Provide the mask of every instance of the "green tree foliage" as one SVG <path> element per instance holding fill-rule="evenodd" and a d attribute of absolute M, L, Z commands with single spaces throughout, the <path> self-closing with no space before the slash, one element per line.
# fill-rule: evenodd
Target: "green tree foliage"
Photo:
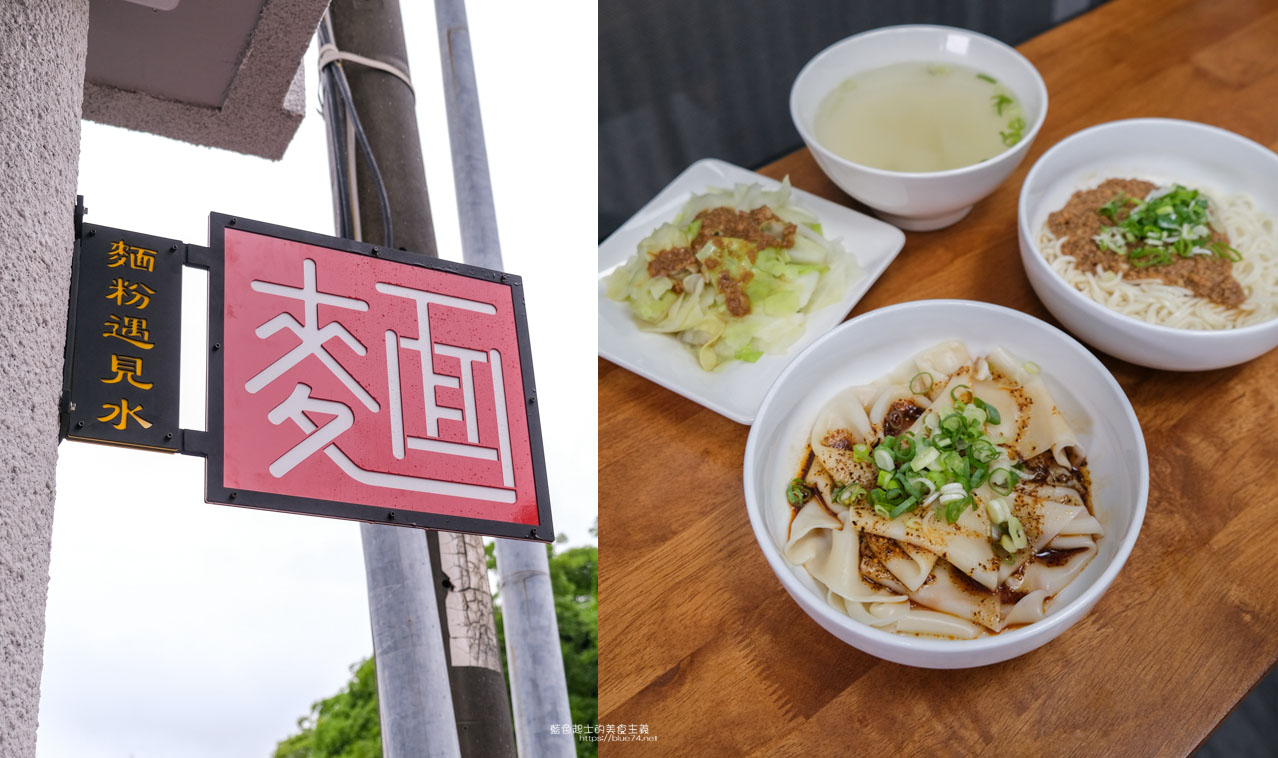
<path fill-rule="evenodd" d="M 374 659 L 370 658 L 352 666 L 353 678 L 342 691 L 331 697 L 313 704 L 310 713 L 298 720 L 300 733 L 286 739 L 278 744 L 273 758 L 382 758 L 382 751 Z"/>
<path fill-rule="evenodd" d="M 549 564 L 573 723 L 584 726 L 596 724 L 598 719 L 597 683 L 598 633 L 598 549 L 594 546 L 571 548 L 558 553 L 548 545 Z M 352 667 L 353 677 L 343 690 L 333 696 L 313 704 L 310 713 L 298 720 L 299 733 L 279 742 L 273 758 L 382 758 L 374 658 L 370 658 Z M 499 597 L 495 609 L 495 620 L 503 662 L 506 672 L 504 629 Z M 579 739 L 577 745 L 580 758 L 596 758 L 597 743 Z M 495 568 L 492 546 L 487 546 L 489 569 Z"/>

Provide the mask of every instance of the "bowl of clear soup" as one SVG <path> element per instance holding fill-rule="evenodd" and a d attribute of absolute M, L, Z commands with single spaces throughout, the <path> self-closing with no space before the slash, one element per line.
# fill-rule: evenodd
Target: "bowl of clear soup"
<path fill-rule="evenodd" d="M 1048 96 L 1040 74 L 1024 56 L 998 40 L 970 31 L 942 26 L 908 25 L 875 30 L 844 39 L 821 52 L 802 69 L 793 86 L 790 100 L 791 114 L 796 127 L 821 169 L 842 189 L 890 223 L 907 230 L 922 231 L 944 228 L 965 217 L 974 204 L 995 190 L 1022 161 L 1038 133 L 1047 112 Z"/>

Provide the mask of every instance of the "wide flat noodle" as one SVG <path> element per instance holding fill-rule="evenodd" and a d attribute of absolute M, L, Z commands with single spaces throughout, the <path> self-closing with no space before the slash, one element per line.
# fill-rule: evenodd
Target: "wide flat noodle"
<path fill-rule="evenodd" d="M 1028 624 L 1042 619 L 1046 614 L 1046 602 L 1049 594 L 1040 590 L 1036 590 L 1021 598 L 1015 605 L 1005 609 L 1004 616 L 1000 626 L 1000 630 L 1008 626 Z"/>
<path fill-rule="evenodd" d="M 791 565 L 802 565 L 811 560 L 819 549 L 828 549 L 827 536 L 822 533 L 842 526 L 840 520 L 829 514 L 815 499 L 811 499 L 800 510 L 791 523 L 789 537 L 783 549 L 783 556 Z"/>
<path fill-rule="evenodd" d="M 1013 515 L 1021 520 L 1030 547 L 1017 551 L 1014 562 L 1001 564 L 997 582 L 1002 583 L 1027 560 L 1041 550 L 1078 516 L 1086 513 L 1085 505 L 1075 499 L 1078 494 L 1068 488 L 1047 485 L 1042 486 L 1022 483 L 1011 497 L 1005 499 Z"/>
<path fill-rule="evenodd" d="M 912 379 L 921 373 L 932 377 L 935 389 L 922 394 L 935 401 L 940 395 L 940 390 L 946 377 L 972 361 L 971 355 L 964 344 L 957 340 L 948 340 L 932 347 L 905 362 L 876 383 L 878 384 L 908 387 Z"/>
<path fill-rule="evenodd" d="M 871 424 L 859 399 L 861 388 L 853 387 L 839 393 L 822 408 L 813 426 L 810 442 L 813 453 L 824 468 L 837 481 L 843 483 L 873 481 L 874 473 L 872 464 L 855 462 L 851 448 L 856 444 L 865 444 L 871 435 Z"/>
<path fill-rule="evenodd" d="M 925 634 L 963 639 L 970 639 L 982 635 L 981 626 L 951 614 L 933 611 L 920 607 L 911 607 L 909 603 L 902 603 L 904 610 L 889 624 L 875 624 L 890 631 L 913 634 Z M 884 586 L 894 592 L 904 595 L 907 591 L 900 581 L 868 550 L 864 550 L 861 557 L 862 572 L 865 577 Z M 846 613 L 846 606 L 840 602 L 834 605 Z M 876 618 L 882 618 L 884 612 L 880 611 Z"/>
<path fill-rule="evenodd" d="M 1041 375 L 1028 373 L 1024 368 L 1024 362 L 1018 362 L 1002 348 L 995 348 L 987 358 L 990 368 L 1000 374 L 1003 382 L 1011 381 L 1020 384 L 1030 404 L 1028 423 L 1018 436 L 1007 438 L 1015 440 L 1015 446 L 1025 459 L 1031 458 L 1046 450 L 1051 450 L 1056 461 L 1062 466 L 1069 467 L 1084 460 L 1084 453 L 1076 434 L 1057 406 Z"/>
<path fill-rule="evenodd" d="M 864 580 L 860 572 L 859 533 L 856 527 L 847 523 L 847 512 L 840 516 L 840 529 L 822 530 L 818 539 L 829 539 L 821 544 L 825 549 L 818 549 L 815 554 L 803 564 L 812 577 L 821 582 L 832 592 L 840 596 L 846 603 L 867 602 L 899 601 L 904 599 Z"/>
<path fill-rule="evenodd" d="M 1057 593 L 1081 573 L 1098 551 L 1094 543 L 1088 546 L 1052 554 L 1047 558 L 1035 558 L 1026 563 L 1023 571 L 1019 571 L 1008 578 L 1006 584 L 1013 592 L 1029 592 L 1041 590 L 1050 596 Z"/>
<path fill-rule="evenodd" d="M 847 505 L 840 505 L 833 499 L 833 491 L 835 484 L 832 478 L 822 466 L 814 463 L 804 477 L 804 483 L 815 490 L 824 502 L 834 510 L 846 509 Z"/>
<path fill-rule="evenodd" d="M 922 395 L 916 395 L 903 385 L 890 385 L 883 388 L 878 392 L 868 410 L 867 415 L 871 423 L 874 438 L 881 439 L 884 434 L 884 422 L 889 409 L 900 400 L 904 399 L 925 408 L 931 403 Z"/>
<path fill-rule="evenodd" d="M 902 543 L 876 535 L 866 535 L 865 544 L 883 566 L 904 587 L 911 591 L 918 589 L 927 578 L 938 558 L 937 554 L 907 543 Z"/>
<path fill-rule="evenodd" d="M 1092 515 L 1084 511 L 1079 514 L 1062 529 L 1060 535 L 1093 535 L 1100 536 L 1104 534 L 1103 528 L 1098 520 Z"/>
<path fill-rule="evenodd" d="M 914 608 L 902 616 L 895 624 L 895 631 L 910 634 L 930 635 L 958 639 L 972 639 L 982 635 L 982 631 L 980 626 L 946 613 Z"/>
<path fill-rule="evenodd" d="M 910 598 L 919 604 L 955 615 L 994 631 L 1000 628 L 1001 605 L 997 593 L 976 583 L 956 570 L 946 561 L 938 561 L 927 581 L 917 591 L 910 593 Z"/>
<path fill-rule="evenodd" d="M 984 509 L 967 509 L 953 525 L 941 519 L 910 518 L 886 519 L 861 503 L 852 507 L 849 512 L 853 521 L 860 529 L 935 553 L 978 582 L 991 589 L 996 589 L 1000 564 L 990 542 L 990 523 Z"/>
<path fill-rule="evenodd" d="M 1046 548 L 1050 550 L 1067 550 L 1090 547 L 1096 543 L 1091 535 L 1068 535 L 1062 534 L 1057 536 L 1047 543 Z"/>
<path fill-rule="evenodd" d="M 1051 395 L 1040 376 L 1027 374 L 1005 351 L 996 348 L 987 359 L 978 359 L 952 374 L 930 409 L 943 418 L 954 410 L 954 395 L 969 391 L 999 411 L 1000 423 L 987 425 L 986 430 L 992 439 L 1006 441 L 1024 461 L 1050 449 L 1058 463 L 1068 468 L 1083 460 L 1084 454 L 1076 435 L 1052 399 Z M 916 433 L 921 433 L 923 422 L 921 418 L 910 430 Z"/>
<path fill-rule="evenodd" d="M 905 595 L 911 591 L 890 571 L 886 567 L 869 546 L 869 539 L 884 539 L 862 532 L 861 571 L 866 579 L 883 586 L 898 594 Z"/>
<path fill-rule="evenodd" d="M 898 593 L 907 593 L 910 601 L 940 611 L 939 616 L 954 618 L 990 631 L 999 631 L 1006 625 L 1008 616 L 1013 610 L 1013 606 L 1001 603 L 998 594 L 981 586 L 954 569 L 946 561 L 939 561 L 927 577 L 925 585 L 910 591 L 868 549 L 862 551 L 861 570 L 865 577 Z M 866 542 L 877 538 L 869 537 Z"/>

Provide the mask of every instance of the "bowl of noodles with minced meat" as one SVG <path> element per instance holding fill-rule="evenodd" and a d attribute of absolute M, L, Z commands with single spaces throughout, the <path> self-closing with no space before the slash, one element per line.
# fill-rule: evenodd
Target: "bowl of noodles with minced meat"
<path fill-rule="evenodd" d="M 1018 209 L 1021 258 L 1031 284 L 1044 305 L 1070 330 L 1101 351 L 1137 364 L 1167 370 L 1208 370 L 1249 361 L 1278 345 L 1278 156 L 1255 141 L 1214 126 L 1170 119 L 1132 119 L 1102 124 L 1077 132 L 1049 149 L 1032 167 L 1022 187 Z"/>

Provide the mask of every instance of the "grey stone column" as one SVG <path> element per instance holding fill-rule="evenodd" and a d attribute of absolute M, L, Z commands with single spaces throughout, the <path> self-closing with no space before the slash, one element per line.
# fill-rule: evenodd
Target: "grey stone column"
<path fill-rule="evenodd" d="M 3 409 L 0 413 L 0 758 L 32 758 L 35 753 L 54 501 L 58 404 L 61 387 L 79 149 L 81 111 L 89 19 L 89 0 L 3 0 L 0 4 L 0 158 L 3 162 L 0 190 L 0 388 Z"/>

